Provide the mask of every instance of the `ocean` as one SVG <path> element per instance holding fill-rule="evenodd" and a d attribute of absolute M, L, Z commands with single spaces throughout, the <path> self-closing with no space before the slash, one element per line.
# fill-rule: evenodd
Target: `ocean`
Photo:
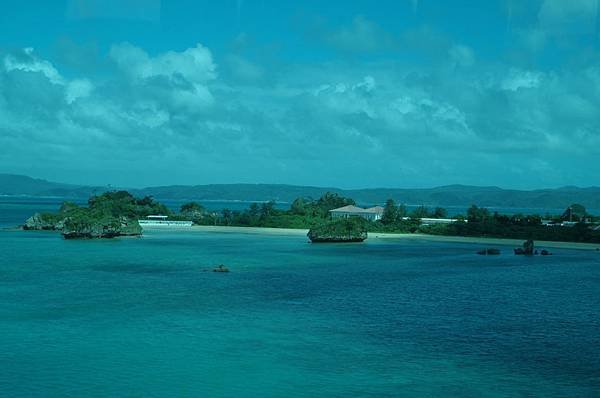
<path fill-rule="evenodd" d="M 78 241 L 64 240 L 56 233 L 0 229 L 0 397 L 522 397 L 600 397 L 600 252 L 556 249 L 551 257 L 512 256 L 510 247 L 502 247 L 502 256 L 476 256 L 481 245 L 411 240 L 369 240 L 359 244 L 310 244 L 305 236 L 189 231 L 147 231 L 142 238 Z M 36 207 L 29 204 L 0 206 L 0 218 L 6 223 Z M 228 274 L 209 272 L 221 262 L 231 268 Z"/>

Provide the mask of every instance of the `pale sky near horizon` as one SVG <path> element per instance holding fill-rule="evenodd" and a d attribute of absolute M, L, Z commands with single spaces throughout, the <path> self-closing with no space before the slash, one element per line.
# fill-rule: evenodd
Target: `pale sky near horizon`
<path fill-rule="evenodd" d="M 456 183 L 521 188 L 600 185 L 600 71 L 599 0 L 457 0 L 329 1 L 225 0 L 221 1 L 99 0 L 65 0 L 61 1 L 23 1 L 0 5 L 0 171 L 64 182 L 136 187 L 154 185 L 223 183 L 277 183 L 344 187 L 426 187 Z"/>

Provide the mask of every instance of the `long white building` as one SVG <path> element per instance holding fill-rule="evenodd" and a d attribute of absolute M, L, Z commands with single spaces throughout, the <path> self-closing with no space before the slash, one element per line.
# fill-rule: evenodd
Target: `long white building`
<path fill-rule="evenodd" d="M 333 219 L 334 218 L 346 218 L 354 216 L 357 216 L 373 221 L 380 220 L 383 214 L 384 208 L 380 206 L 377 206 L 369 208 L 363 208 L 352 205 L 348 205 L 340 208 L 333 209 L 329 211 Z"/>
<path fill-rule="evenodd" d="M 192 221 L 182 221 L 168 220 L 168 216 L 162 215 L 150 215 L 142 220 L 137 220 L 142 228 L 147 227 L 191 227 L 193 223 Z"/>

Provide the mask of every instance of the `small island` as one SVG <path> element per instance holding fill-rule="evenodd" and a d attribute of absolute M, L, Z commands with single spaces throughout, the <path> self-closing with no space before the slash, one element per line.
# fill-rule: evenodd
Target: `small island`
<path fill-rule="evenodd" d="M 165 206 L 155 201 L 151 197 L 137 198 L 125 191 L 114 191 L 91 197 L 88 201 L 88 207 L 80 206 L 71 202 L 64 202 L 57 213 L 37 213 L 28 219 L 23 226 L 23 230 L 51 230 L 60 231 L 65 239 L 81 239 L 112 238 L 120 236 L 138 236 L 142 234 L 142 228 L 137 220 L 149 215 L 169 211 Z"/>
<path fill-rule="evenodd" d="M 355 217 L 351 217 L 347 218 L 343 218 L 331 221 L 316 227 L 310 229 L 307 235 L 311 242 L 316 243 L 339 242 L 361 242 L 367 239 L 367 228 L 362 219 Z"/>

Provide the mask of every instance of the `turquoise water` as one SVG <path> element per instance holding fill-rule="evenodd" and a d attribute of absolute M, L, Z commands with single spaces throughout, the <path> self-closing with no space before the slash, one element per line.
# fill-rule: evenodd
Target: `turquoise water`
<path fill-rule="evenodd" d="M 478 245 L 408 241 L 384 242 L 373 239 L 362 244 L 312 245 L 302 236 L 265 236 L 239 233 L 149 232 L 142 238 L 89 241 L 65 241 L 56 233 L 0 230 L 0 397 L 345 397 L 483 397 L 600 397 L 600 253 L 554 249 L 555 256 L 527 258 L 508 254 L 508 247 L 500 257 L 481 257 L 473 254 Z M 220 274 L 205 271 L 218 262 L 227 264 L 233 272 Z"/>

